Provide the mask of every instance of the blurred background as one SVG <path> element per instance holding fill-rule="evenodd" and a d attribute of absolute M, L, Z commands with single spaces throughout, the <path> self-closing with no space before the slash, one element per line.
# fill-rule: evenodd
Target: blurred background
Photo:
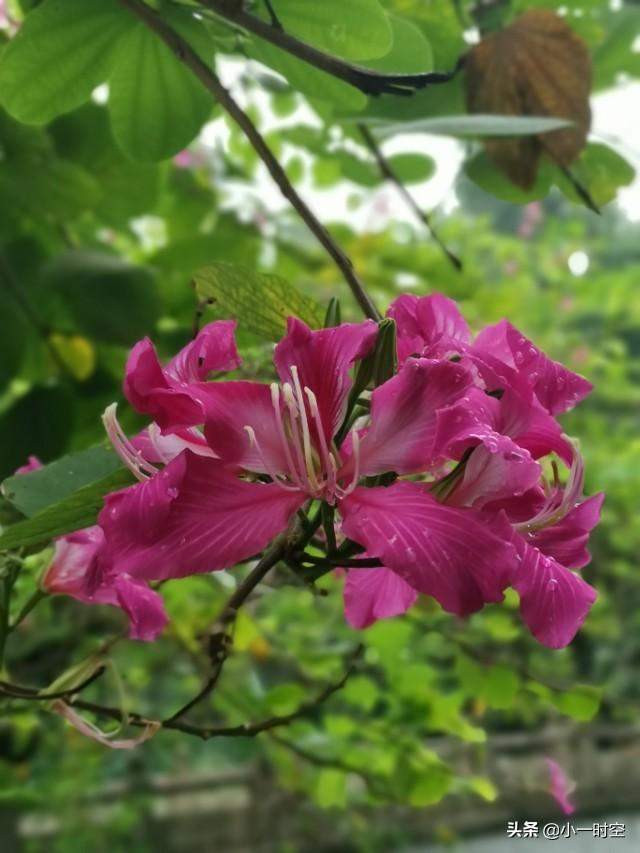
<path fill-rule="evenodd" d="M 602 522 L 592 538 L 593 561 L 583 572 L 600 597 L 573 645 L 557 652 L 537 646 L 519 624 L 516 596 L 460 622 L 425 598 L 405 616 L 356 633 L 343 622 L 341 580 L 326 575 L 316 596 L 280 569 L 240 614 L 223 680 L 203 713 L 224 724 L 287 713 L 342 673 L 349 651 L 361 639 L 366 649 L 356 675 L 312 716 L 260 737 L 199 740 L 166 730 L 133 751 L 108 750 L 30 703 L 3 702 L 0 719 L 0 850 L 5 851 L 268 851 L 511 850 L 545 842 L 506 837 L 507 821 L 567 822 L 549 792 L 548 756 L 576 782 L 574 825 L 590 830 L 560 841 L 569 850 L 607 849 L 608 841 L 591 839 L 593 822 L 626 821 L 628 840 L 615 839 L 616 849 L 638 849 L 640 801 L 640 520 L 640 297 L 640 123 L 640 8 L 636 2 L 581 0 L 471 4 L 446 0 L 388 0 L 380 6 L 412 29 L 396 39 L 393 59 L 349 54 L 373 68 L 409 70 L 449 69 L 468 46 L 533 7 L 558 12 L 586 46 L 593 61 L 592 133 L 571 171 L 601 213 L 588 209 L 562 171 L 544 161 L 531 188 L 516 186 L 493 164 L 478 139 L 426 134 L 423 119 L 465 113 L 464 75 L 408 98 L 353 99 L 354 89 L 326 86 L 319 71 L 286 67 L 275 50 L 213 18 L 204 20 L 222 80 L 256 122 L 294 184 L 346 251 L 381 310 L 400 293 L 441 292 L 457 300 L 474 328 L 506 317 L 552 356 L 592 380 L 596 391 L 562 422 L 568 435 L 578 437 L 587 463 L 586 493 L 607 492 Z M 166 358 L 189 340 L 195 317 L 238 316 L 243 377 L 270 377 L 272 344 L 255 327 L 256 306 L 244 290 L 223 292 L 217 305 L 203 309 L 191 284 L 194 271 L 217 260 L 275 276 L 322 304 L 339 295 L 344 318 L 359 314 L 338 272 L 279 193 L 248 143 L 219 107 L 210 105 L 179 151 L 134 152 L 103 80 L 88 101 L 46 121 L 18 121 L 13 99 L 3 96 L 0 74 L 0 218 L 0 478 L 8 477 L 33 454 L 45 462 L 104 442 L 100 414 L 116 399 L 127 430 L 141 424 L 122 401 L 121 383 L 127 351 L 148 334 Z M 39 605 L 10 638 L 6 666 L 17 683 L 44 686 L 109 643 L 112 667 L 93 689 L 96 699 L 156 716 L 170 713 L 197 690 L 204 661 L 199 639 L 244 570 L 167 582 L 162 588 L 172 622 L 153 645 L 124 640 L 121 614 L 56 596 Z M 385 179 L 358 126 L 388 127 L 378 149 L 429 220 L 427 228 L 394 184 Z M 0 3 L 2 39 L 14 37 L 38 2 Z M 19 601 L 26 601 L 51 553 L 31 553 L 16 588 Z M 367 19 L 345 22 L 366 43 Z M 273 4 L 296 22 L 293 0 Z M 343 15 L 345 5 L 327 0 L 327 14 Z M 463 265 L 457 270 L 429 229 Z M 8 523 L 14 510 L 5 502 L 0 521 Z"/>

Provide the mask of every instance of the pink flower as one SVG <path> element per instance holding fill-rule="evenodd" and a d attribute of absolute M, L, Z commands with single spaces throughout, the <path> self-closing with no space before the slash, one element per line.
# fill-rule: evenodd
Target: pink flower
<path fill-rule="evenodd" d="M 57 539 L 55 546 L 54 557 L 41 582 L 42 588 L 49 593 L 68 595 L 86 604 L 104 604 L 118 607 L 125 611 L 130 621 L 130 638 L 148 641 L 155 640 L 168 622 L 161 596 L 143 583 L 123 574 L 114 575 L 112 583 L 99 586 L 91 595 L 87 592 L 86 577 L 104 542 L 104 536 L 100 527 L 94 526 Z"/>
<path fill-rule="evenodd" d="M 370 321 L 314 331 L 293 317 L 273 356 L 279 382 L 203 381 L 210 370 L 228 369 L 238 363 L 230 324 L 214 323 L 163 369 L 148 339 L 135 346 L 128 363 L 125 389 L 130 402 L 156 419 L 144 435 L 128 442 L 110 407 L 104 419 L 115 447 L 141 482 L 108 497 L 98 521 L 105 539 L 85 580 L 89 596 L 114 585 L 119 577 L 143 583 L 226 568 L 260 553 L 288 524 L 293 515 L 311 500 L 324 501 L 338 510 L 343 534 L 382 567 L 348 571 L 345 587 L 346 618 L 357 628 L 408 609 L 420 592 L 433 596 L 445 610 L 465 617 L 490 602 L 501 602 L 508 585 L 520 592 L 522 616 L 535 637 L 554 648 L 569 643 L 595 599 L 595 591 L 572 571 L 587 561 L 586 540 L 598 517 L 601 497 L 582 500 L 582 461 L 552 415 L 565 397 L 542 386 L 530 371 L 518 370 L 520 338 L 511 346 L 511 327 L 503 327 L 493 344 L 473 343 L 467 325 L 451 301 L 440 295 L 423 300 L 402 296 L 389 311 L 399 324 L 400 371 L 371 392 L 369 417 L 354 422 L 341 442 L 351 392 L 351 367 L 372 352 L 378 328 Z M 545 482 L 537 458 L 554 451 L 571 469 L 567 484 Z M 536 365 L 560 390 L 562 376 L 573 391 L 579 385 L 536 349 Z M 370 485 L 371 479 L 392 473 L 392 485 Z"/>
<path fill-rule="evenodd" d="M 18 475 L 26 474 L 39 469 L 43 466 L 41 462 L 35 455 L 30 455 L 28 458 L 27 463 L 15 470 L 15 474 Z"/>
<path fill-rule="evenodd" d="M 277 345 L 274 360 L 281 383 L 211 382 L 202 401 L 206 411 L 205 436 L 217 458 L 206 459 L 187 450 L 156 475 L 141 475 L 142 483 L 109 497 L 99 520 L 107 537 L 102 572 L 122 572 L 145 581 L 225 568 L 262 550 L 273 537 L 285 529 L 292 515 L 310 499 L 320 499 L 340 509 L 345 533 L 422 591 L 432 594 L 447 610 L 466 615 L 489 601 L 500 601 L 516 558 L 503 520 L 483 518 L 473 509 L 442 506 L 420 483 L 400 482 L 385 488 L 371 489 L 358 486 L 360 478 L 391 470 L 403 475 L 430 471 L 444 461 L 436 440 L 439 411 L 462 397 L 474 383 L 469 368 L 443 359 L 411 359 L 398 374 L 372 393 L 370 425 L 365 429 L 353 428 L 340 449 L 334 439 L 344 419 L 351 384 L 350 365 L 370 353 L 378 331 L 372 322 L 313 331 L 297 319 L 290 319 L 286 337 Z"/>
<path fill-rule="evenodd" d="M 211 373 L 232 370 L 240 365 L 234 338 L 235 321 L 218 321 L 205 326 L 191 343 L 181 350 L 179 354 L 163 367 L 159 362 L 154 346 L 148 338 L 143 339 L 131 351 L 125 371 L 124 392 L 131 405 L 140 413 L 150 415 L 163 430 L 170 425 L 173 430 L 203 423 L 203 400 L 206 389 L 205 381 Z"/>
<path fill-rule="evenodd" d="M 506 320 L 484 328 L 472 343 L 469 328 L 454 302 L 439 294 L 423 297 L 404 295 L 397 298 L 389 309 L 388 315 L 396 320 L 398 331 L 398 355 L 401 362 L 412 355 L 465 355 L 475 364 L 488 390 L 516 387 L 521 392 L 523 385 L 531 389 L 544 409 L 552 415 L 561 414 L 574 406 L 590 393 L 592 386 L 588 381 L 548 357 Z"/>
<path fill-rule="evenodd" d="M 583 462 L 551 414 L 565 409 L 590 390 L 589 384 L 539 352 L 506 321 L 483 332 L 472 345 L 469 329 L 453 301 L 437 294 L 429 297 L 402 296 L 388 310 L 398 325 L 398 357 L 406 364 L 417 361 L 420 354 L 456 356 L 476 370 L 476 383 L 453 404 L 438 411 L 435 446 L 446 457 L 465 461 L 456 479 L 446 477 L 431 489 L 445 504 L 478 509 L 494 528 L 508 520 L 502 532 L 514 546 L 517 561 L 507 583 L 519 592 L 522 617 L 536 638 L 549 647 L 558 648 L 570 643 L 596 598 L 596 591 L 569 569 L 582 568 L 590 559 L 585 543 L 598 520 L 604 495 L 583 499 Z M 414 602 L 410 591 L 433 592 L 420 583 L 420 570 L 397 566 L 384 555 L 384 536 L 394 536 L 385 519 L 386 507 L 380 506 L 380 517 L 368 514 L 355 531 L 347 516 L 342 528 L 349 537 L 366 545 L 368 553 L 379 555 L 390 569 L 377 569 L 374 577 L 366 577 L 366 570 L 350 571 L 345 587 L 345 613 L 353 627 L 363 627 L 380 618 L 404 611 Z M 541 488 L 541 469 L 536 459 L 554 451 L 571 469 L 567 485 Z M 372 522 L 382 530 L 381 541 L 373 543 L 374 531 L 366 532 Z M 405 580 L 404 588 L 391 578 L 391 569 Z M 489 602 L 491 589 L 485 589 L 476 594 Z M 414 538 L 421 536 L 418 522 L 411 531 Z M 444 602 L 441 589 L 437 597 L 446 609 L 455 609 Z M 414 515 L 426 518 L 422 500 L 420 509 Z M 471 583 L 464 581 L 463 587 L 470 596 Z M 525 357 L 523 347 L 530 347 Z"/>
<path fill-rule="evenodd" d="M 90 595 L 87 591 L 87 579 L 94 561 L 105 541 L 101 528 L 96 525 L 58 538 L 55 543 L 54 556 L 40 583 L 43 590 L 50 594 L 68 595 L 86 604 L 105 604 L 121 608 L 130 619 L 130 638 L 147 641 L 155 640 L 168 622 L 161 596 L 146 585 L 123 575 L 114 576 L 111 584 L 99 586 Z M 16 474 L 22 474 L 42 468 L 42 464 L 36 456 L 30 456 L 28 464 L 16 470 Z"/>
<path fill-rule="evenodd" d="M 565 815 L 570 815 L 575 812 L 575 805 L 570 801 L 570 796 L 575 788 L 575 783 L 571 782 L 562 768 L 555 760 L 548 757 L 545 760 L 550 776 L 550 793 L 559 805 Z"/>

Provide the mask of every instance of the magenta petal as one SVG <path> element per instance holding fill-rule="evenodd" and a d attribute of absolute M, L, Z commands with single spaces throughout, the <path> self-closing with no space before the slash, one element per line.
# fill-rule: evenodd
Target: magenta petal
<path fill-rule="evenodd" d="M 413 483 L 401 482 L 387 488 L 358 488 L 340 503 L 344 534 L 364 546 L 368 552 L 400 575 L 411 587 L 434 597 L 444 609 L 464 616 L 479 609 L 486 603 L 501 601 L 515 566 L 515 552 L 509 541 L 511 528 L 501 517 L 487 518 L 473 510 L 450 507 L 440 504 L 420 486 Z"/>
<path fill-rule="evenodd" d="M 136 410 L 153 418 L 164 431 L 173 427 L 194 425 L 203 422 L 202 407 L 185 386 L 182 390 L 172 385 L 164 374 L 153 345 L 149 339 L 145 338 L 134 346 L 127 361 L 123 390 L 127 399 Z"/>
<path fill-rule="evenodd" d="M 575 812 L 575 805 L 570 801 L 570 796 L 575 786 L 569 779 L 563 769 L 557 762 L 552 759 L 547 757 L 545 760 L 550 776 L 550 793 L 559 805 L 565 815 L 570 815 Z"/>
<path fill-rule="evenodd" d="M 574 453 L 573 445 L 563 434 L 560 426 L 554 418 L 543 409 L 541 405 L 537 404 L 531 410 L 528 424 L 525 429 L 518 434 L 517 443 L 522 447 L 528 450 L 535 459 L 540 458 L 551 453 L 556 453 L 561 460 L 570 468 Z"/>
<path fill-rule="evenodd" d="M 56 540 L 53 559 L 41 582 L 43 589 L 52 594 L 65 594 L 87 603 L 115 603 L 115 597 L 109 590 L 100 590 L 99 595 L 89 596 L 86 591 L 86 578 L 93 561 L 104 541 L 103 531 L 97 525 L 70 534 Z"/>
<path fill-rule="evenodd" d="M 132 579 L 126 575 L 117 575 L 114 580 L 113 587 L 117 596 L 118 604 L 128 615 L 130 622 L 130 630 L 129 637 L 144 641 L 153 641 L 162 632 L 168 621 L 162 597 L 144 583 Z"/>
<path fill-rule="evenodd" d="M 470 332 L 467 324 L 454 301 L 438 293 L 423 297 L 407 294 L 399 296 L 390 306 L 387 316 L 395 320 L 397 328 L 398 346 L 398 357 L 401 364 L 410 356 L 415 355 L 433 358 L 441 358 L 453 352 L 460 352 L 470 340 Z"/>
<path fill-rule="evenodd" d="M 31 472 L 39 469 L 43 467 L 42 463 L 39 458 L 33 455 L 30 455 L 26 463 L 15 470 L 14 475 L 20 475 L 27 474 Z"/>
<path fill-rule="evenodd" d="M 479 334 L 473 346 L 474 353 L 489 354 L 513 368 L 529 382 L 542 406 L 552 415 L 560 414 L 572 408 L 589 394 L 593 386 L 584 378 L 570 371 L 563 365 L 550 359 L 527 338 L 507 321 L 503 320 L 498 324 L 488 327 Z"/>
<path fill-rule="evenodd" d="M 496 434 L 495 427 L 499 419 L 499 411 L 500 403 L 496 398 L 488 396 L 485 392 L 477 388 L 469 388 L 462 399 L 438 411 L 434 444 L 434 451 L 439 455 L 459 459 L 467 449 Z"/>
<path fill-rule="evenodd" d="M 179 352 L 164 368 L 166 375 L 178 382 L 188 384 L 206 380 L 212 372 L 230 371 L 240 366 L 241 360 L 238 354 L 235 341 L 236 321 L 215 321 L 205 326 L 192 341 Z"/>
<path fill-rule="evenodd" d="M 570 643 L 583 623 L 597 596 L 597 592 L 579 576 L 526 542 L 515 533 L 514 541 L 519 557 L 518 567 L 511 584 L 519 594 L 521 616 L 536 639 L 545 646 L 556 649 L 564 647 Z"/>
<path fill-rule="evenodd" d="M 51 594 L 61 594 L 68 595 L 86 604 L 103 604 L 119 607 L 125 611 L 130 621 L 130 637 L 146 641 L 153 641 L 166 625 L 167 618 L 161 596 L 143 583 L 124 576 L 106 577 L 103 584 L 91 590 L 89 580 L 95 561 L 104 544 L 104 534 L 100 527 L 94 526 L 62 537 L 56 541 L 53 560 L 42 581 L 42 587 Z"/>
<path fill-rule="evenodd" d="M 260 552 L 278 534 L 286 528 L 291 517 L 305 501 L 305 495 L 297 491 L 286 491 L 273 484 L 254 483 L 241 480 L 220 461 L 196 455 L 186 450 L 161 472 L 148 481 L 108 496 L 98 521 L 105 532 L 106 544 L 100 572 L 126 575 L 145 580 L 175 578 L 229 567 Z"/>
<path fill-rule="evenodd" d="M 598 524 L 602 505 L 605 497 L 602 492 L 584 500 L 575 507 L 558 523 L 526 536 L 528 542 L 563 565 L 572 568 L 580 568 L 586 565 L 590 560 L 590 555 L 587 549 L 587 543 L 591 530 Z"/>
<path fill-rule="evenodd" d="M 449 502 L 461 506 L 472 506 L 479 509 L 494 501 L 501 501 L 508 503 L 509 498 L 520 498 L 537 484 L 542 473 L 540 465 L 534 461 L 529 453 L 521 448 L 510 438 L 496 434 L 483 439 L 482 443 L 474 448 L 466 463 L 463 477 L 450 497 Z"/>
<path fill-rule="evenodd" d="M 197 454 L 214 457 L 215 453 L 208 445 L 204 436 L 197 428 L 181 428 L 170 434 L 162 434 L 156 425 L 152 424 L 149 428 L 142 431 L 131 439 L 131 445 L 142 454 L 145 461 L 153 463 L 161 463 L 166 464 L 180 454 L 183 450 L 188 449 Z"/>
<path fill-rule="evenodd" d="M 193 426 L 203 422 L 203 396 L 208 386 L 204 381 L 212 371 L 228 370 L 237 367 L 240 362 L 235 345 L 234 334 L 235 324 L 231 321 L 219 321 L 207 325 L 192 342 L 188 345 L 163 368 L 159 361 L 153 344 L 147 337 L 136 344 L 129 355 L 125 372 L 124 389 L 125 396 L 136 410 L 153 418 L 165 432 L 179 427 Z"/>
<path fill-rule="evenodd" d="M 396 375 L 373 392 L 371 403 L 371 425 L 361 442 L 360 469 L 362 474 L 371 475 L 392 471 L 402 474 L 427 470 L 439 458 L 434 449 L 438 411 L 459 399 L 471 386 L 472 376 L 463 365 L 444 360 L 410 359 Z"/>
<path fill-rule="evenodd" d="M 414 603 L 419 594 L 395 572 L 383 567 L 370 569 L 349 569 L 344 588 L 344 603 L 346 620 L 353 628 L 360 629 L 366 628 L 378 620 L 404 614 Z"/>
<path fill-rule="evenodd" d="M 279 432 L 270 386 L 262 383 L 245 381 L 212 382 L 207 389 L 206 398 L 205 436 L 209 445 L 217 456 L 228 464 L 234 464 L 247 470 L 262 473 L 289 473 L 289 464 L 284 445 Z"/>
<path fill-rule="evenodd" d="M 292 367 L 296 367 L 302 388 L 307 387 L 315 394 L 326 437 L 329 442 L 343 421 L 349 392 L 352 386 L 349 371 L 354 362 L 366 356 L 374 346 L 377 334 L 377 325 L 370 320 L 357 324 L 345 324 L 335 327 L 313 331 L 299 319 L 290 316 L 288 321 L 287 334 L 276 346 L 274 360 L 281 381 L 292 383 Z"/>

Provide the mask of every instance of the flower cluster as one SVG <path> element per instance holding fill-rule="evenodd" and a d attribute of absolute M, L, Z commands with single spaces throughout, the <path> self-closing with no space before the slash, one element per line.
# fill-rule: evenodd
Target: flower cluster
<path fill-rule="evenodd" d="M 353 397 L 353 367 L 374 353 L 379 328 L 371 320 L 313 331 L 297 318 L 289 318 L 286 336 L 275 346 L 274 363 L 278 380 L 271 383 L 208 378 L 239 366 L 232 322 L 212 322 L 168 364 L 162 366 L 148 338 L 135 345 L 127 363 L 124 392 L 131 405 L 153 423 L 131 441 L 122 433 L 112 406 L 105 413 L 105 425 L 115 448 L 140 482 L 108 497 L 96 527 L 60 540 L 44 586 L 89 601 L 117 604 L 129 612 L 133 636 L 152 639 L 166 622 L 159 595 L 148 587 L 149 582 L 229 568 L 260 553 L 310 502 L 325 502 L 335 514 L 337 539 L 354 544 L 350 552 L 377 562 L 378 568 L 348 568 L 344 588 L 346 619 L 360 629 L 379 619 L 406 611 L 420 593 L 434 597 L 446 611 L 465 616 L 502 599 L 508 586 L 518 591 L 522 618 L 538 641 L 554 649 L 569 644 L 596 598 L 595 590 L 573 571 L 588 563 L 587 540 L 599 517 L 603 496 L 583 497 L 583 461 L 555 419 L 590 393 L 590 383 L 547 357 L 506 320 L 486 328 L 474 339 L 455 303 L 438 293 L 427 297 L 400 296 L 388 310 L 397 330 L 397 372 L 380 384 Z M 553 454 L 554 460 L 543 468 L 540 460 Z M 568 469 L 561 479 L 558 461 Z"/>

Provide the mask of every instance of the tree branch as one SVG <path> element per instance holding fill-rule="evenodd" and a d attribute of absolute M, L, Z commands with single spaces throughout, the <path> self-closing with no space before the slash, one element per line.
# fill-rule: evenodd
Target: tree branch
<path fill-rule="evenodd" d="M 391 94 L 408 96 L 429 85 L 446 83 L 453 79 L 462 66 L 462 59 L 458 61 L 455 68 L 449 72 L 427 72 L 415 74 L 385 74 L 356 65 L 324 52 L 286 32 L 279 26 L 271 24 L 245 11 L 237 3 L 232 6 L 224 0 L 200 0 L 201 5 L 212 11 L 227 21 L 264 40 L 316 68 L 356 88 L 367 95 Z"/>
<path fill-rule="evenodd" d="M 211 694 L 217 684 L 232 645 L 230 627 L 234 623 L 238 610 L 257 586 L 284 555 L 287 543 L 286 533 L 273 542 L 254 568 L 229 598 L 217 618 L 209 634 L 208 649 L 212 670 L 199 692 L 190 700 L 164 722 L 165 724 L 176 722 L 203 700 Z"/>
<path fill-rule="evenodd" d="M 432 238 L 441 249 L 452 265 L 458 271 L 462 271 L 462 263 L 458 257 L 450 251 L 434 228 L 429 215 L 423 211 L 384 155 L 369 128 L 363 123 L 358 123 L 358 129 L 367 147 L 373 156 L 384 179 L 393 184 L 408 206 L 416 216 L 427 228 Z"/>
<path fill-rule="evenodd" d="M 61 699 L 66 700 L 81 692 L 93 683 L 104 674 L 106 667 L 101 665 L 88 677 L 82 682 L 75 687 L 53 692 L 47 692 L 46 688 L 42 690 L 14 684 L 4 681 L 0 681 L 0 692 L 7 698 L 36 701 L 47 701 L 55 699 Z"/>
<path fill-rule="evenodd" d="M 301 704 L 296 710 L 286 715 L 276 715 L 257 722 L 230 726 L 199 726 L 178 718 L 174 715 L 162 721 L 154 721 L 138 713 L 124 712 L 118 708 L 90 702 L 69 695 L 63 698 L 69 706 L 122 722 L 124 716 L 128 724 L 135 727 L 146 728 L 151 725 L 166 729 L 175 730 L 206 740 L 218 737 L 255 737 L 264 732 L 289 725 L 296 720 L 312 713 L 335 693 L 342 689 L 355 669 L 358 659 L 362 653 L 364 647 L 358 644 L 349 657 L 347 668 L 341 677 L 335 682 L 327 684 L 317 696 L 310 700 Z M 53 697 L 31 696 L 19 698 L 51 698 Z"/>
<path fill-rule="evenodd" d="M 380 315 L 355 272 L 351 261 L 297 192 L 256 126 L 246 112 L 240 107 L 222 84 L 217 76 L 180 35 L 164 21 L 160 15 L 140 0 L 120 0 L 121 5 L 140 20 L 167 45 L 178 59 L 188 67 L 241 129 L 264 164 L 283 195 L 291 204 L 340 270 L 364 314 L 375 321 L 380 320 Z M 277 30 L 266 25 L 270 29 Z"/>

